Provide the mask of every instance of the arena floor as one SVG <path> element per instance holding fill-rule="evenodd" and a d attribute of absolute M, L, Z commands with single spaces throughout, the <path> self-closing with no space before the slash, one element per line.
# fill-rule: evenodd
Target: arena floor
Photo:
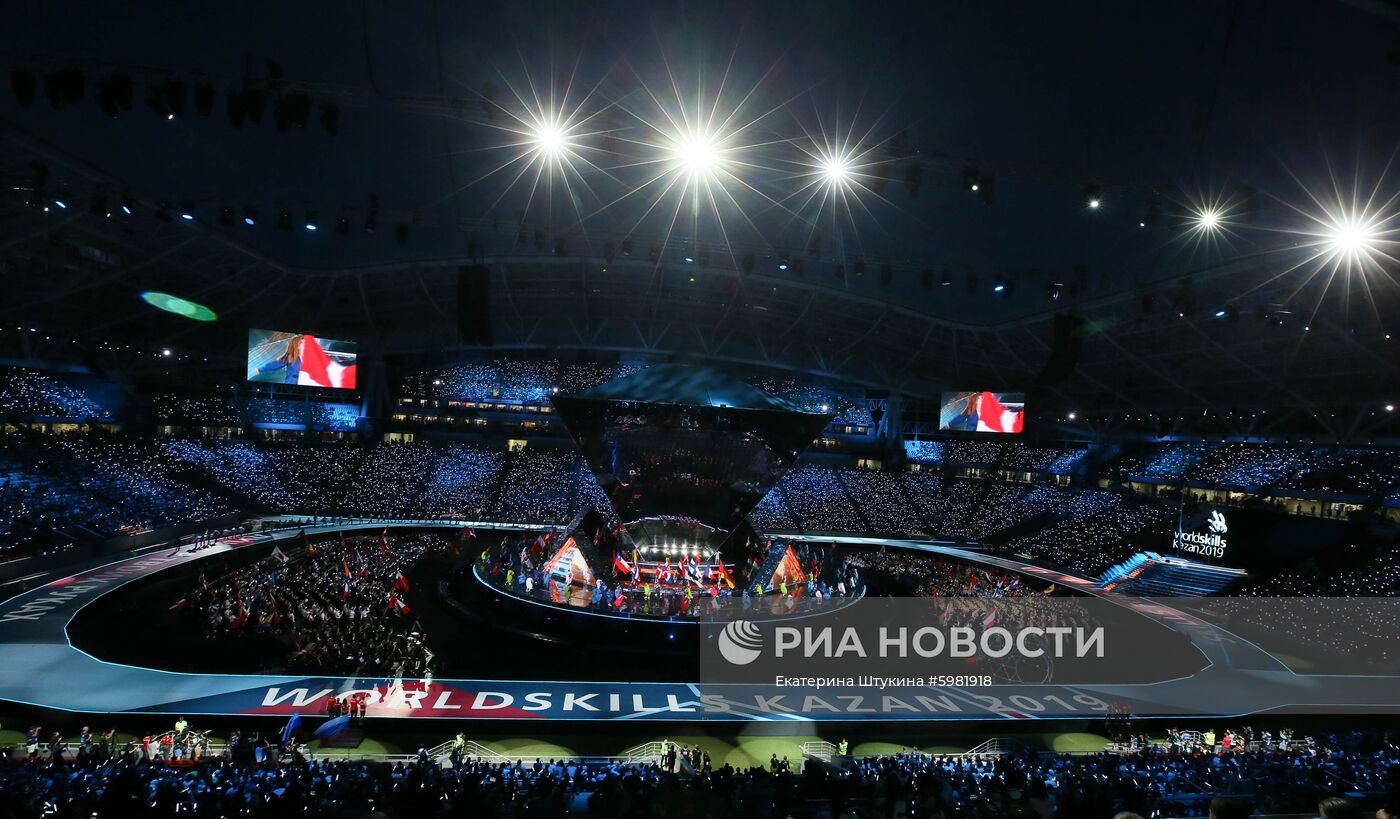
<path fill-rule="evenodd" d="M 541 721 L 560 720 L 630 720 L 688 722 L 798 722 L 1081 719 L 1103 716 L 1103 703 L 1126 703 L 1137 714 L 1224 716 L 1295 709 L 1315 713 L 1341 709 L 1400 707 L 1400 677 L 1343 677 L 1298 674 L 1257 646 L 1156 600 L 1112 598 L 1171 629 L 1182 631 L 1210 662 L 1201 672 L 1176 679 L 1137 685 L 994 685 L 985 687 L 823 691 L 821 707 L 811 711 L 801 696 L 775 686 L 549 680 L 407 679 L 278 676 L 173 672 L 103 661 L 72 645 L 67 626 L 80 610 L 131 582 L 177 566 L 295 536 L 295 530 L 227 537 L 210 548 L 155 551 L 63 577 L 0 603 L 0 644 L 7 662 L 0 664 L 0 696 L 10 701 L 73 712 L 223 715 L 314 713 L 327 696 L 362 690 L 370 694 L 370 717 Z M 1097 594 L 1093 582 L 1007 559 L 941 545 L 900 541 L 898 545 L 1033 574 L 1066 587 Z M 377 530 L 386 525 L 425 527 L 421 522 L 373 522 L 308 530 L 308 534 L 350 529 Z M 128 631 L 132 640 L 142 640 L 142 623 L 134 618 Z M 462 522 L 427 524 L 459 530 Z"/>

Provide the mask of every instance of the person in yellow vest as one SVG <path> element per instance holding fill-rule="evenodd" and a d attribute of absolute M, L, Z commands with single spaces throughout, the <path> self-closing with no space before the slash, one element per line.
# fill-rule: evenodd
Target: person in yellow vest
<path fill-rule="evenodd" d="M 762 583 L 756 584 L 755 589 L 757 596 L 762 597 L 764 593 L 763 585 L 762 587 Z"/>
<path fill-rule="evenodd" d="M 644 584 L 644 595 L 645 599 L 649 602 L 651 598 L 652 594 L 652 588 L 649 582 Z"/>
<path fill-rule="evenodd" d="M 1205 748 L 1206 752 L 1213 752 L 1216 744 L 1216 735 L 1213 729 L 1207 729 L 1202 736 L 1202 741 Z"/>
<path fill-rule="evenodd" d="M 785 597 L 788 593 L 788 589 L 785 580 L 780 581 L 780 594 Z"/>
<path fill-rule="evenodd" d="M 843 737 L 838 744 L 838 756 L 845 757 L 848 755 L 849 747 L 848 741 Z"/>

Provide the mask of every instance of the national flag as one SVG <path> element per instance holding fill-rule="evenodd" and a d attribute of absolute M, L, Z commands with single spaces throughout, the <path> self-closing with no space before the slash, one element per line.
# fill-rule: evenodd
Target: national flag
<path fill-rule="evenodd" d="M 407 616 L 410 612 L 410 607 L 404 602 L 402 598 L 396 598 L 394 602 L 394 611 L 400 616 Z"/>
<path fill-rule="evenodd" d="M 342 599 L 347 599 L 350 595 L 350 588 L 349 584 L 348 579 L 343 582 Z"/>
<path fill-rule="evenodd" d="M 983 392 L 979 402 L 977 416 L 977 431 L 984 432 L 1013 433 L 1021 433 L 1023 426 L 1023 411 L 1010 410 L 1001 404 L 995 393 L 989 392 Z"/>
<path fill-rule="evenodd" d="M 356 368 L 354 364 L 344 365 L 331 358 L 324 350 L 316 337 L 306 333 L 303 337 L 301 367 L 298 378 L 298 383 L 304 386 L 317 386 L 331 388 L 354 389 L 356 381 Z"/>
<path fill-rule="evenodd" d="M 314 736 L 318 739 L 322 740 L 335 739 L 345 734 L 348 730 L 350 726 L 350 718 L 348 714 L 328 720 L 314 730 Z"/>
<path fill-rule="evenodd" d="M 343 573 L 346 578 L 348 578 L 352 575 L 348 566 L 348 562 L 342 557 L 342 567 Z"/>
<path fill-rule="evenodd" d="M 736 585 L 734 580 L 728 569 L 722 560 L 716 565 L 716 571 L 724 580 L 730 589 L 734 589 Z"/>
<path fill-rule="evenodd" d="M 272 552 L 271 556 L 280 562 L 285 564 L 289 559 L 287 555 L 280 549 L 280 546 L 275 546 Z"/>
<path fill-rule="evenodd" d="M 407 592 L 410 590 L 409 583 L 405 575 L 400 570 L 396 573 L 396 577 L 393 586 L 394 589 L 398 591 Z"/>
<path fill-rule="evenodd" d="M 285 727 L 281 737 L 281 743 L 284 745 L 288 744 L 296 734 L 300 728 L 302 720 L 299 712 L 295 712 L 291 717 Z"/>
<path fill-rule="evenodd" d="M 314 558 L 316 554 L 316 550 L 314 544 L 307 544 L 307 552 L 309 557 Z"/>
<path fill-rule="evenodd" d="M 624 575 L 629 575 L 633 573 L 632 565 L 629 565 L 619 552 L 615 552 L 613 564 L 616 571 Z"/>
<path fill-rule="evenodd" d="M 984 614 L 982 618 L 982 624 L 984 629 L 990 629 L 997 623 L 997 608 L 989 608 Z"/>

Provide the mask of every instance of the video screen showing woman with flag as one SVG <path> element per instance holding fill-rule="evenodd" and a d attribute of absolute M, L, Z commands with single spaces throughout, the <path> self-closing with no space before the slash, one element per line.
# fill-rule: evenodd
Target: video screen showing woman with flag
<path fill-rule="evenodd" d="M 250 329 L 248 349 L 247 380 L 255 382 L 292 384 L 354 390 L 356 384 L 357 346 L 355 342 L 323 338 L 307 334 Z"/>
<path fill-rule="evenodd" d="M 939 426 L 941 430 L 1019 434 L 1023 431 L 1024 415 L 1024 393 L 998 393 L 983 391 L 944 393 L 942 397 Z"/>

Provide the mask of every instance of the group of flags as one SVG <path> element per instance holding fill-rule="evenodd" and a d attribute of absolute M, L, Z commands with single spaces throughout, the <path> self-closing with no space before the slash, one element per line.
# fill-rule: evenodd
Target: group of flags
<path fill-rule="evenodd" d="M 680 557 L 678 568 L 673 570 L 669 556 L 663 564 L 653 564 L 653 570 L 659 582 L 673 582 L 678 572 L 681 577 L 691 578 L 698 582 L 710 581 L 717 583 L 723 580 L 731 590 L 736 587 L 735 581 L 730 571 L 722 560 L 714 564 L 702 564 L 685 554 Z M 620 551 L 614 551 L 613 567 L 618 574 L 639 580 L 642 567 L 638 553 L 634 550 L 630 563 Z"/>

